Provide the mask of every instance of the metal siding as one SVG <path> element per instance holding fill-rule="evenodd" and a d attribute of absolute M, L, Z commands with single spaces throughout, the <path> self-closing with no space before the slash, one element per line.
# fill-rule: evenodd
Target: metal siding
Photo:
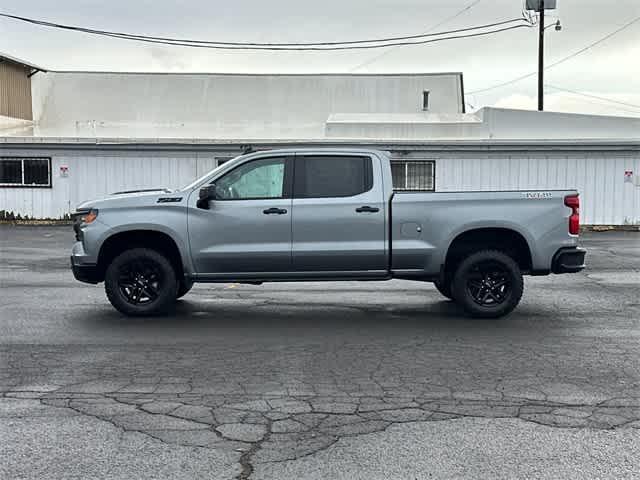
<path fill-rule="evenodd" d="M 440 156 L 436 165 L 436 192 L 466 191 L 517 190 L 549 190 L 576 189 L 581 193 L 581 216 L 583 224 L 606 225 L 640 224 L 640 187 L 623 182 L 624 170 L 633 170 L 635 175 L 640 174 L 640 158 L 611 152 L 600 152 L 590 155 L 557 155 L 553 154 L 497 156 L 492 154 L 470 158 L 463 155 L 453 156 Z"/>
<path fill-rule="evenodd" d="M 1 150 L 0 155 L 30 156 L 36 154 L 50 156 L 52 160 L 52 188 L 0 188 L 0 210 L 34 218 L 60 218 L 73 211 L 78 204 L 86 200 L 103 196 L 121 190 L 158 187 L 177 188 L 184 186 L 199 176 L 215 168 L 215 157 L 211 154 L 199 156 L 197 152 L 174 153 L 152 152 L 91 152 L 31 150 Z M 69 177 L 60 177 L 60 165 L 69 166 Z"/>
<path fill-rule="evenodd" d="M 31 87 L 31 81 L 28 75 L 28 69 L 25 67 L 6 60 L 0 60 L 0 115 L 19 119 L 32 120 Z"/>
<path fill-rule="evenodd" d="M 640 187 L 624 182 L 624 170 L 633 170 L 635 175 L 640 174 L 640 159 L 635 151 L 567 152 L 560 153 L 526 152 L 501 153 L 497 152 L 468 152 L 462 153 L 431 151 L 427 147 L 398 158 L 404 160 L 436 160 L 436 191 L 503 190 L 547 190 L 576 188 L 581 194 L 583 224 L 640 224 Z M 215 168 L 217 156 L 229 156 L 228 150 L 212 151 L 181 150 L 171 151 L 135 150 L 99 150 L 47 149 L 36 147 L 32 148 L 0 149 L 0 156 L 48 156 L 52 158 L 52 189 L 0 188 L 0 210 L 37 218 L 58 218 L 70 212 L 82 201 L 126 189 L 160 187 L 177 188 Z M 62 164 L 69 165 L 69 178 L 60 177 L 59 172 Z"/>

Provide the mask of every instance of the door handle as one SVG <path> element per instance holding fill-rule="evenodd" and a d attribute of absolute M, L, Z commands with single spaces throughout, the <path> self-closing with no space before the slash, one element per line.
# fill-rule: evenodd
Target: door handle
<path fill-rule="evenodd" d="M 263 210 L 263 213 L 268 215 L 272 214 L 276 214 L 280 215 L 287 214 L 287 210 L 286 209 L 274 208 L 271 208 Z"/>
<path fill-rule="evenodd" d="M 371 213 L 375 213 L 379 212 L 379 208 L 375 207 L 365 206 L 361 206 L 363 207 L 356 208 L 356 212 L 359 213 L 366 213 L 364 212 Z"/>

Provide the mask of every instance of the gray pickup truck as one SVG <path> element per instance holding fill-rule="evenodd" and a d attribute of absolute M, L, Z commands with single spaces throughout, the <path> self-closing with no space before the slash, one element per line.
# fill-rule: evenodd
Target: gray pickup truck
<path fill-rule="evenodd" d="M 104 281 L 107 297 L 115 308 L 126 315 L 153 315 L 168 312 L 175 301 L 190 290 L 194 282 L 232 282 L 256 284 L 275 281 L 378 281 L 396 278 L 434 283 L 442 294 L 458 303 L 470 316 L 495 318 L 508 314 L 519 304 L 523 291 L 523 275 L 542 275 L 578 272 L 584 268 L 585 251 L 578 247 L 579 221 L 579 199 L 577 191 L 433 192 L 394 192 L 389 154 L 375 150 L 331 149 L 300 149 L 265 151 L 239 156 L 178 191 L 163 190 L 120 192 L 103 199 L 85 202 L 76 210 L 74 226 L 76 238 L 71 257 L 72 272 L 78 280 L 94 284 Z"/>

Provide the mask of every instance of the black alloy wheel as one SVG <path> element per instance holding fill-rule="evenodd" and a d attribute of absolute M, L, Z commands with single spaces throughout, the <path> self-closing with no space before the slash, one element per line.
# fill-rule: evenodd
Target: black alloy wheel
<path fill-rule="evenodd" d="M 158 264 L 146 258 L 142 258 L 122 265 L 119 270 L 118 285 L 119 290 L 126 300 L 133 305 L 145 305 L 154 301 L 158 298 L 163 277 L 162 271 Z"/>
<path fill-rule="evenodd" d="M 122 313 L 129 316 L 143 316 L 163 314 L 167 313 L 175 302 L 178 289 L 178 283 L 174 267 L 168 259 L 161 253 L 152 249 L 140 248 L 135 248 L 125 251 L 114 258 L 108 266 L 105 275 L 105 289 L 108 299 L 115 308 Z"/>
<path fill-rule="evenodd" d="M 467 291 L 475 303 L 482 306 L 494 306 L 499 305 L 505 302 L 512 290 L 512 286 L 509 274 L 504 264 L 491 260 L 487 260 L 474 265 L 467 277 Z"/>
<path fill-rule="evenodd" d="M 506 315 L 515 309 L 522 297 L 524 286 L 523 277 L 519 266 L 513 258 L 503 252 L 495 250 L 485 250 L 470 254 L 460 262 L 454 275 L 452 286 L 452 293 L 457 303 L 461 305 L 469 316 L 480 318 L 497 318 Z"/>

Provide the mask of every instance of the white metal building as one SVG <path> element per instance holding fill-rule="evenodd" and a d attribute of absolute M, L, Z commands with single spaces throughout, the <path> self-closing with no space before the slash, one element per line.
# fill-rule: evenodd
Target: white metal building
<path fill-rule="evenodd" d="M 484 108 L 474 113 L 465 113 L 462 74 L 324 75 L 254 75 L 52 72 L 26 63 L 11 72 L 29 79 L 32 99 L 32 118 L 19 118 L 0 113 L 0 215 L 56 219 L 67 215 L 83 200 L 121 190 L 162 186 L 176 189 L 250 146 L 255 149 L 289 146 L 367 146 L 391 151 L 400 188 L 409 189 L 417 186 L 438 191 L 578 188 L 582 195 L 583 219 L 586 224 L 640 225 L 640 119 Z M 24 94 L 17 106 L 9 104 L 7 111 L 24 111 Z M 19 59 L 0 57 L 20 66 Z"/>

